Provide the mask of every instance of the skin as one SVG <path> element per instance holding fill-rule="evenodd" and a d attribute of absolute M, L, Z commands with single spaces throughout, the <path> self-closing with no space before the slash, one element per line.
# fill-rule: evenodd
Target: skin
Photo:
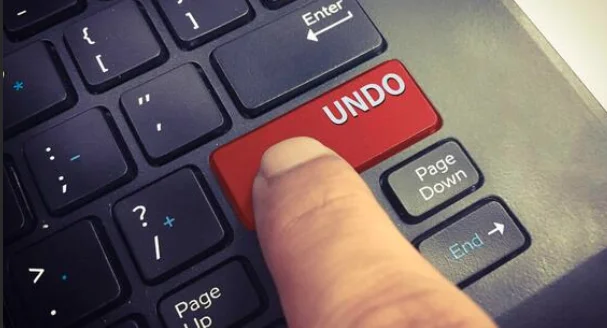
<path fill-rule="evenodd" d="M 398 231 L 376 200 L 365 183 L 349 164 L 332 151 L 313 139 L 301 137 L 284 141 L 268 149 L 262 159 L 260 169 L 254 183 L 253 196 L 257 231 L 264 256 L 276 284 L 289 327 L 496 327 L 495 323 L 467 296 L 435 270 Z"/>

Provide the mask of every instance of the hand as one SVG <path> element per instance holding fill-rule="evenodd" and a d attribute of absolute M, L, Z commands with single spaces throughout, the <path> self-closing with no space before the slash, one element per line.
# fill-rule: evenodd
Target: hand
<path fill-rule="evenodd" d="M 253 197 L 257 231 L 265 259 L 274 278 L 289 327 L 496 327 L 491 319 L 467 296 L 438 273 L 397 230 L 364 182 L 351 166 L 332 151 L 313 139 L 301 137 L 284 141 L 270 148 L 264 155 L 254 184 Z"/>

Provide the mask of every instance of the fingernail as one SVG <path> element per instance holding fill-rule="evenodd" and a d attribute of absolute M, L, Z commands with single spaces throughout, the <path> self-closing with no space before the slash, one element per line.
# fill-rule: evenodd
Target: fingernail
<path fill-rule="evenodd" d="M 279 175 L 298 166 L 324 156 L 331 155 L 336 155 L 333 151 L 325 146 L 317 140 L 307 137 L 298 137 L 283 141 L 269 148 L 262 157 L 260 166 L 259 175 L 263 176 L 266 180 Z"/>

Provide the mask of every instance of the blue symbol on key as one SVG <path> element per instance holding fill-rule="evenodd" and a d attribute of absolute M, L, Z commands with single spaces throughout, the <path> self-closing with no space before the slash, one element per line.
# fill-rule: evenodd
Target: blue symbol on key
<path fill-rule="evenodd" d="M 81 156 L 82 155 L 77 155 L 72 157 L 71 156 L 70 161 L 74 161 L 78 160 Z"/>
<path fill-rule="evenodd" d="M 62 282 L 63 281 L 67 281 L 68 277 L 67 274 L 63 274 L 61 277 Z"/>
<path fill-rule="evenodd" d="M 166 216 L 165 220 L 164 225 L 171 228 L 173 227 L 174 222 L 176 219 L 169 216 Z"/>
<path fill-rule="evenodd" d="M 13 89 L 17 91 L 19 91 L 23 90 L 25 86 L 24 87 L 24 82 L 22 81 L 16 81 L 13 85 Z"/>

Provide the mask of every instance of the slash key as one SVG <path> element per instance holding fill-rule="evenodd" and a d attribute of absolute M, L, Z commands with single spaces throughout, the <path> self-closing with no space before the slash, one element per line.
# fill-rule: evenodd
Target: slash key
<path fill-rule="evenodd" d="M 189 169 L 183 169 L 160 180 L 132 195 L 118 202 L 114 210 L 115 217 L 125 236 L 142 274 L 147 281 L 157 281 L 168 276 L 186 263 L 217 250 L 220 243 L 225 238 L 225 232 L 219 220 L 218 213 L 214 210 L 211 199 L 207 196 L 195 172 Z"/>

